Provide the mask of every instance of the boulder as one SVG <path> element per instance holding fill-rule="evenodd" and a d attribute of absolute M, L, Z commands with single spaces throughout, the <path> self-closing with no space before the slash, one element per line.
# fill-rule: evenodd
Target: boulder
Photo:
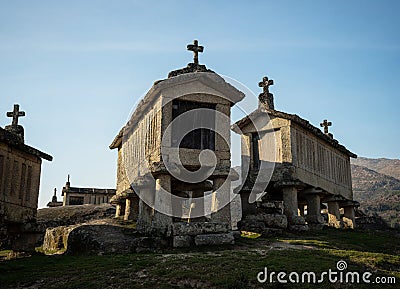
<path fill-rule="evenodd" d="M 44 237 L 43 246 L 43 250 L 46 251 L 56 251 L 65 250 L 67 247 L 67 241 L 69 234 L 73 229 L 77 227 L 77 225 L 72 225 L 74 226 L 61 226 L 47 229 Z"/>
<path fill-rule="evenodd" d="M 115 253 L 116 254 L 123 254 L 135 252 L 137 243 L 134 242 L 135 238 L 134 236 L 126 234 L 126 229 L 122 227 L 105 224 L 94 224 L 96 225 L 87 224 L 85 225 L 81 225 L 74 228 L 69 232 L 67 239 L 67 247 L 66 254 L 71 255 L 85 255 L 98 254 L 98 255 Z"/>

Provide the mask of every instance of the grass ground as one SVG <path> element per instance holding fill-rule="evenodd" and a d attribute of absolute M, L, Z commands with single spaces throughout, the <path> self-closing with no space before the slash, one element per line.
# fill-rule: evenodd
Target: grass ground
<path fill-rule="evenodd" d="M 0 262 L 0 288 L 7 288 L 265 288 L 378 288 L 377 284 L 331 284 L 326 281 L 322 284 L 282 284 L 266 282 L 262 284 L 257 281 L 257 274 L 267 266 L 268 272 L 275 271 L 296 272 L 300 273 L 312 271 L 318 273 L 330 270 L 337 271 L 336 264 L 340 259 L 346 261 L 348 266 L 346 271 L 372 272 L 370 279 L 373 283 L 376 277 L 395 277 L 396 284 L 379 285 L 379 288 L 399 288 L 400 280 L 400 239 L 392 234 L 375 232 L 347 231 L 330 229 L 318 232 L 296 235 L 289 234 L 275 238 L 242 238 L 235 246 L 220 248 L 203 248 L 192 250 L 173 250 L 161 253 L 97 256 L 68 256 L 58 255 L 48 256 L 39 254 L 14 260 L 4 260 Z M 5 256 L 7 252 L 2 252 L 0 258 Z"/>

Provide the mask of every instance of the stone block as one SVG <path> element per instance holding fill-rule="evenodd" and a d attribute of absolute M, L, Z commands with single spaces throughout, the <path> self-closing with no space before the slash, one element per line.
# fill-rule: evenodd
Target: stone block
<path fill-rule="evenodd" d="M 193 236 L 202 234 L 219 233 L 225 233 L 229 231 L 229 225 L 225 223 L 207 222 L 196 223 L 196 222 L 192 223 L 181 222 L 177 223 L 174 223 L 172 226 L 173 235 L 175 236 L 179 236 L 188 235 Z"/>
<path fill-rule="evenodd" d="M 185 236 L 174 236 L 173 239 L 173 247 L 177 248 L 186 247 L 190 247 L 192 246 L 194 242 L 193 237 L 188 235 L 183 235 Z"/>
<path fill-rule="evenodd" d="M 308 225 L 289 225 L 288 228 L 291 231 L 298 232 L 302 232 L 309 231 L 309 229 Z"/>
<path fill-rule="evenodd" d="M 232 232 L 228 233 L 216 234 L 209 234 L 197 235 L 194 239 L 196 245 L 199 246 L 207 246 L 207 245 L 211 246 L 218 245 L 230 245 L 234 244 L 234 237 Z"/>
<path fill-rule="evenodd" d="M 287 228 L 287 217 L 284 215 L 276 214 L 272 214 L 260 213 L 256 215 L 247 215 L 245 219 L 246 223 L 259 222 L 260 222 L 264 223 L 266 227 L 277 228 L 281 228 L 283 229 Z"/>

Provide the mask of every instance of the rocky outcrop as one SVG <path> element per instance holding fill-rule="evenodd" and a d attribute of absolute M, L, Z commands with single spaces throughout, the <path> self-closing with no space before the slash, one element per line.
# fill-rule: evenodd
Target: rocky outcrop
<path fill-rule="evenodd" d="M 111 218 L 115 216 L 115 207 L 109 204 L 93 205 L 86 204 L 88 205 L 70 206 L 66 206 L 50 208 L 46 208 L 38 210 L 37 217 L 37 221 L 38 225 L 45 228 L 49 228 L 61 226 L 65 226 L 84 223 L 89 221 L 107 218 Z"/>

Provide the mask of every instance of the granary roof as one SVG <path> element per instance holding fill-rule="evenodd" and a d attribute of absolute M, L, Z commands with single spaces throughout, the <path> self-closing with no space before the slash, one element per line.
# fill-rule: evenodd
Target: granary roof
<path fill-rule="evenodd" d="M 18 149 L 24 152 L 38 157 L 46 160 L 51 161 L 53 160 L 53 157 L 41 151 L 23 143 L 19 137 L 13 133 L 6 130 L 0 127 L 0 141 L 4 142 L 9 145 Z"/>
<path fill-rule="evenodd" d="M 207 71 L 189 71 L 183 72 L 178 70 L 169 73 L 176 73 L 176 75 L 163 80 L 156 81 L 141 101 L 140 101 L 126 126 L 122 128 L 109 147 L 111 149 L 118 148 L 122 141 L 123 133 L 125 128 L 135 126 L 142 116 L 145 111 L 150 107 L 151 107 L 155 100 L 159 98 L 162 92 L 172 87 L 176 87 L 180 85 L 189 85 L 195 81 L 198 81 L 228 97 L 231 104 L 232 105 L 240 101 L 245 97 L 244 93 L 240 91 L 226 81 L 216 73 Z M 192 63 L 194 68 L 192 69 L 196 69 L 199 67 L 204 67 L 206 66 Z M 188 66 L 192 67 L 190 63 Z M 194 91 L 188 93 L 194 93 Z"/>
<path fill-rule="evenodd" d="M 113 195 L 117 192 L 116 191 L 115 189 L 91 188 L 73 187 L 64 187 L 62 193 L 63 196 L 65 191 L 66 191 L 70 193 L 87 194 L 108 194 Z"/>
<path fill-rule="evenodd" d="M 269 116 L 272 116 L 286 119 L 292 121 L 313 134 L 319 138 L 323 140 L 340 151 L 353 158 L 357 158 L 357 155 L 348 150 L 345 146 L 341 145 L 338 141 L 325 134 L 318 128 L 314 126 L 308 121 L 302 118 L 295 114 L 291 114 L 275 110 L 269 109 L 264 109 L 258 108 L 249 115 L 236 122 L 232 127 L 232 130 L 239 134 L 239 132 L 236 127 L 243 128 L 250 123 L 252 119 L 256 118 L 257 116 L 267 112 Z"/>

